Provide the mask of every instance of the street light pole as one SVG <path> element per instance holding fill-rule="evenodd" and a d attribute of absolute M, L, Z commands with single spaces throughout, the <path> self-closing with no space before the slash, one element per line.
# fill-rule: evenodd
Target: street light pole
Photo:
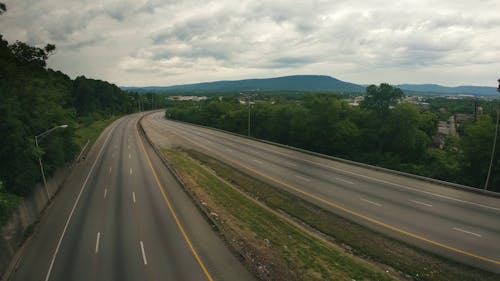
<path fill-rule="evenodd" d="M 498 131 L 500 115 L 500 103 L 497 109 L 496 127 L 493 143 L 492 151 L 491 156 L 490 163 L 485 184 L 484 189 L 487 190 L 493 162 L 496 146 Z M 498 86 L 497 90 L 500 94 L 500 79 L 498 79 L 499 86 Z"/>
<path fill-rule="evenodd" d="M 248 137 L 250 137 L 250 126 L 251 114 L 250 99 L 250 95 L 248 94 L 240 93 L 240 95 L 244 95 L 246 97 L 248 106 L 248 123 L 247 127 L 248 131 Z"/>
<path fill-rule="evenodd" d="M 67 125 L 61 125 L 52 128 L 40 134 L 35 136 L 35 142 L 37 150 L 39 150 L 39 140 L 51 133 L 53 131 L 59 128 L 66 128 L 69 126 Z M 48 190 L 48 188 L 42 162 L 41 155 L 38 158 L 41 172 L 43 180 L 44 186 L 48 200 L 49 202 L 50 200 L 50 196 Z"/>

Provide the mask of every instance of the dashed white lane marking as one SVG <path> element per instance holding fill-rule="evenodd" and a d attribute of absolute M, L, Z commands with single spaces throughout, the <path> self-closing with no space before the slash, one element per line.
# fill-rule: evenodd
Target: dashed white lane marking
<path fill-rule="evenodd" d="M 136 203 L 136 199 L 135 192 L 132 192 L 133 202 Z"/>
<path fill-rule="evenodd" d="M 130 168 L 130 175 L 132 175 L 132 168 Z"/>
<path fill-rule="evenodd" d="M 299 175 L 295 175 L 295 177 L 300 179 L 306 181 L 310 182 L 312 180 L 310 179 Z"/>
<path fill-rule="evenodd" d="M 297 167 L 297 164 L 287 161 L 284 162 L 284 163 L 290 166 Z"/>
<path fill-rule="evenodd" d="M 453 230 L 461 232 L 481 238 L 483 236 L 480 234 L 469 231 L 459 228 L 454 227 Z"/>
<path fill-rule="evenodd" d="M 255 159 L 253 161 L 261 165 L 264 164 L 262 161 Z"/>
<path fill-rule="evenodd" d="M 147 265 L 147 260 L 144 248 L 143 241 L 140 241 L 140 244 L 142 255 L 144 265 Z"/>
<path fill-rule="evenodd" d="M 108 173 L 111 174 L 112 169 L 112 165 L 111 167 L 110 165 Z"/>
<path fill-rule="evenodd" d="M 407 200 L 410 202 L 415 203 L 421 205 L 423 205 L 429 207 L 433 207 L 433 205 L 431 204 L 420 201 L 409 199 Z"/>
<path fill-rule="evenodd" d="M 129 159 L 131 159 L 131 154 L 129 152 Z"/>
<path fill-rule="evenodd" d="M 106 198 L 107 194 L 107 188 L 105 188 L 103 198 Z"/>
<path fill-rule="evenodd" d="M 100 237 L 100 231 L 99 233 L 98 231 L 96 240 L 95 253 L 97 254 L 99 249 Z"/>
<path fill-rule="evenodd" d="M 233 152 L 233 150 L 228 148 L 226 148 L 226 151 L 231 152 Z"/>
<path fill-rule="evenodd" d="M 364 198 L 360 198 L 360 200 L 374 205 L 378 207 L 382 207 L 382 204 L 368 200 Z"/>
<path fill-rule="evenodd" d="M 350 184 L 355 184 L 353 182 L 348 180 L 336 177 L 335 179 L 342 182 Z"/>

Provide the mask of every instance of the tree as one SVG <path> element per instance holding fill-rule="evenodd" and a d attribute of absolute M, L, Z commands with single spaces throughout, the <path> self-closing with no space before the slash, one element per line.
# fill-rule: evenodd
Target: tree
<path fill-rule="evenodd" d="M 0 2 L 0 15 L 7 11 L 6 5 L 5 4 Z"/>
<path fill-rule="evenodd" d="M 476 123 L 470 124 L 465 128 L 465 135 L 461 140 L 461 142 L 464 154 L 464 172 L 463 170 L 464 181 L 468 184 L 478 187 L 482 187 L 484 185 L 487 173 L 494 135 L 495 129 L 495 124 L 489 116 L 484 116 L 477 121 Z M 493 190 L 500 190 L 500 145 L 497 143 L 489 187 L 493 186 Z"/>
<path fill-rule="evenodd" d="M 404 96 L 404 94 L 401 89 L 393 87 L 383 82 L 380 86 L 371 85 L 367 88 L 365 98 L 363 102 L 361 103 L 361 107 L 367 109 L 375 111 L 379 116 L 384 116 L 388 113 L 391 106 L 395 106 Z"/>
<path fill-rule="evenodd" d="M 15 56 L 20 63 L 26 65 L 33 65 L 41 67 L 46 67 L 46 61 L 51 53 L 55 50 L 55 45 L 51 44 L 47 44 L 43 49 L 36 47 L 31 46 L 25 43 L 20 41 L 16 41 L 16 42 L 8 47 Z"/>

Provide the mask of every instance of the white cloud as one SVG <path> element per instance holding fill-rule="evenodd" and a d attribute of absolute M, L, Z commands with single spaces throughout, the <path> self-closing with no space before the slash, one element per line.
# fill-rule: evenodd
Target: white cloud
<path fill-rule="evenodd" d="M 7 2 L 8 11 L 0 17 L 0 31 L 9 41 L 20 40 L 39 45 L 56 43 L 57 51 L 48 64 L 73 76 L 82 75 L 108 80 L 121 85 L 167 85 L 224 79 L 235 79 L 255 77 L 269 77 L 293 74 L 323 74 L 358 83 L 437 83 L 449 85 L 468 84 L 483 85 L 494 84 L 500 68 L 500 42 L 496 39 L 500 33 L 499 1 L 360 1 L 255 1 L 251 0 L 189 1 L 101 1 L 93 0 L 81 1 L 41 0 L 35 1 L 17 0 L 11 3 Z"/>

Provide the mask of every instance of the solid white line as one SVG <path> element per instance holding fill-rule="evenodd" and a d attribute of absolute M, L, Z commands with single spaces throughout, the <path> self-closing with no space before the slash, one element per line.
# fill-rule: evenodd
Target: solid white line
<path fill-rule="evenodd" d="M 368 203 L 375 205 L 378 207 L 381 207 L 382 205 L 382 204 L 375 202 L 362 198 L 359 199 L 361 200 Z"/>
<path fill-rule="evenodd" d="M 144 242 L 140 241 L 140 245 L 142 254 L 142 258 L 143 258 L 144 265 L 147 265 L 147 261 L 144 248 L 143 243 Z"/>
<path fill-rule="evenodd" d="M 312 180 L 310 179 L 299 175 L 295 175 L 295 177 L 296 177 L 305 181 L 311 182 L 310 181 Z"/>
<path fill-rule="evenodd" d="M 336 177 L 336 180 L 341 181 L 345 183 L 351 184 L 355 184 L 353 182 L 340 178 Z"/>
<path fill-rule="evenodd" d="M 296 167 L 297 167 L 297 164 L 287 161 L 284 162 L 284 163 L 291 166 Z"/>
<path fill-rule="evenodd" d="M 132 175 L 132 168 L 130 168 L 130 175 Z"/>
<path fill-rule="evenodd" d="M 464 229 L 454 227 L 453 230 L 459 231 L 467 234 L 473 235 L 478 237 L 482 237 L 482 235 L 477 233 L 471 232 L 466 230 L 462 230 Z"/>
<path fill-rule="evenodd" d="M 132 192 L 133 202 L 136 203 L 136 199 L 135 192 Z"/>
<path fill-rule="evenodd" d="M 98 253 L 99 248 L 100 236 L 100 232 L 98 232 L 97 235 L 95 250 L 95 253 Z"/>
<path fill-rule="evenodd" d="M 107 194 L 107 188 L 105 188 L 104 192 L 104 196 L 102 197 L 106 198 Z"/>
<path fill-rule="evenodd" d="M 62 232 L 57 245 L 50 263 L 48 271 L 46 275 L 45 281 L 48 281 L 57 255 L 68 227 L 73 214 L 79 201 L 88 181 L 96 165 L 97 161 L 101 156 L 103 150 L 110 137 L 112 132 L 115 128 L 116 127 L 113 127 L 106 138 L 89 172 L 86 177 L 79 193 L 77 197 L 70 213 L 64 227 L 63 232 Z"/>
<path fill-rule="evenodd" d="M 410 202 L 411 202 L 422 205 L 429 207 L 434 207 L 432 206 L 434 205 L 430 204 L 423 202 L 415 200 L 409 199 L 407 200 Z"/>
<path fill-rule="evenodd" d="M 262 161 L 255 159 L 253 161 L 261 165 L 264 164 Z"/>

